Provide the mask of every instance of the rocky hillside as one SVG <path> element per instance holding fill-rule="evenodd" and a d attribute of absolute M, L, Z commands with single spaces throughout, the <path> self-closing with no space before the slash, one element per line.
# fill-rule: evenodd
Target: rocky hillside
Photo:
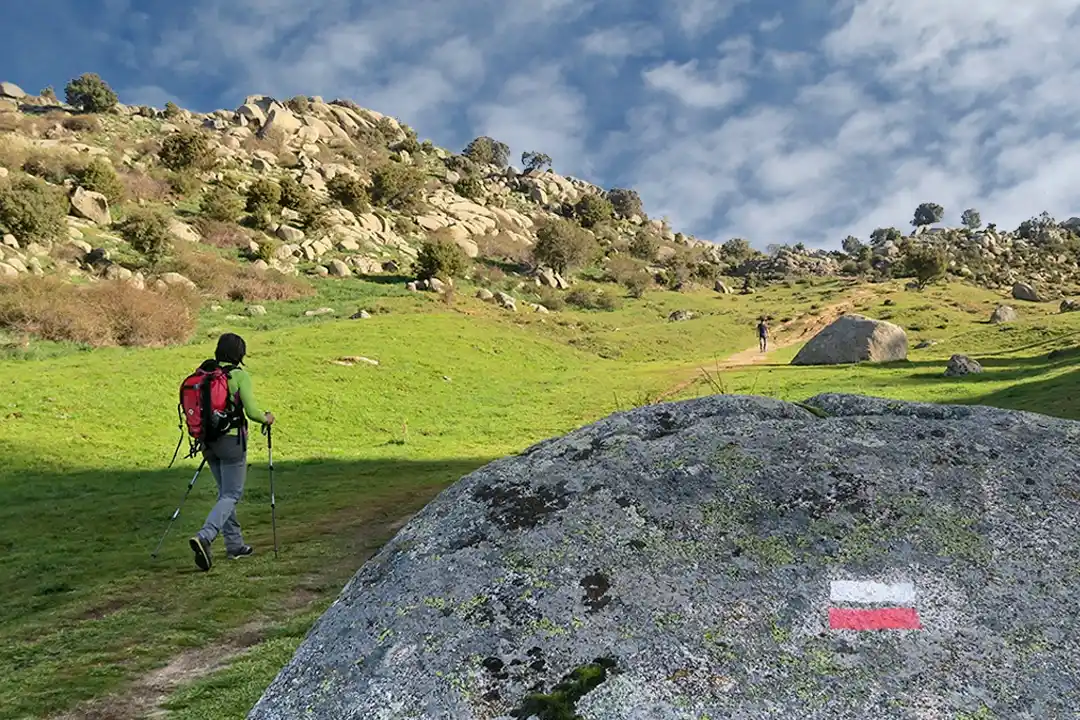
<path fill-rule="evenodd" d="M 658 286 L 677 290 L 702 285 L 728 293 L 732 276 L 745 293 L 757 285 L 804 276 L 912 277 L 919 286 L 950 274 L 991 288 L 1021 287 L 1021 299 L 1051 299 L 1080 278 L 1078 218 L 1060 224 L 1044 214 L 1009 232 L 982 225 L 975 210 L 965 212 L 966 229 L 928 228 L 942 218 L 942 207 L 926 202 L 916 210 L 914 234 L 879 227 L 867 242 L 845 238 L 842 251 L 809 251 L 800 244 L 771 246 L 764 253 L 738 238 L 712 244 L 674 231 L 665 220 L 650 219 L 633 189 L 601 187 L 550 171 L 552 159 L 540 151 L 522 154 L 523 171 L 511 166 L 508 147 L 496 139 L 479 136 L 459 153 L 436 147 L 398 120 L 343 99 L 248 97 L 235 109 L 199 114 L 169 104 L 163 108 L 123 106 L 104 80 L 89 73 L 68 82 L 63 103 L 50 88 L 33 97 L 12 83 L 0 83 L 0 279 L 34 275 L 88 282 L 109 278 L 152 291 L 187 289 L 199 298 L 272 299 L 313 292 L 305 277 L 395 274 L 416 289 L 441 289 L 461 276 L 482 285 L 484 297 L 516 310 L 516 296 L 539 308 L 580 279 L 618 284 L 634 297 Z M 593 293 L 577 291 L 576 302 L 586 307 L 606 307 Z M 0 308 L 0 324 L 11 324 L 12 313 Z"/>
<path fill-rule="evenodd" d="M 7 192 L 35 198 L 18 200 L 21 211 L 0 213 L 5 236 L 0 275 L 54 272 L 83 277 L 123 277 L 137 283 L 192 284 L 178 272 L 163 272 L 175 247 L 202 243 L 236 250 L 235 259 L 263 272 L 341 276 L 412 272 L 426 241 L 460 248 L 463 263 L 440 257 L 424 266 L 431 278 L 500 268 L 534 276 L 533 283 L 566 289 L 572 272 L 623 252 L 637 261 L 621 273 L 640 272 L 645 281 L 669 282 L 690 279 L 678 266 L 712 265 L 697 274 L 706 279 L 717 273 L 719 257 L 712 246 L 673 232 L 664 221 L 650 220 L 633 190 L 603 188 L 544 169 L 551 159 L 533 153 L 524 172 L 509 165 L 506 146 L 490 138 L 478 138 L 458 154 L 419 140 L 410 126 L 347 100 L 296 97 L 284 102 L 265 96 L 250 96 L 235 109 L 198 114 L 170 105 L 162 109 L 119 105 L 104 82 L 91 76 L 89 90 L 71 92 L 66 104 L 47 94 L 32 97 L 11 83 L 0 84 L 0 170 L 7 178 Z M 130 221 L 135 209 L 163 209 L 169 236 L 151 248 Z M 63 224 L 25 214 L 57 214 L 44 183 L 64 191 Z"/>

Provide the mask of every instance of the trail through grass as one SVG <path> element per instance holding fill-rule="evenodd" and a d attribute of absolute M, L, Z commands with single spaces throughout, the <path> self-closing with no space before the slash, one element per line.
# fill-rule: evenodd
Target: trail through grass
<path fill-rule="evenodd" d="M 321 286 L 319 297 L 266 305 L 267 315 L 227 321 L 245 310 L 241 303 L 204 312 L 196 343 L 167 349 L 86 351 L 60 344 L 11 347 L 0 365 L 0 584 L 0 718 L 91 717 L 136 717 L 163 702 L 175 718 L 241 718 L 346 580 L 401 522 L 452 482 L 486 462 L 638 403 L 724 391 L 800 400 L 822 391 L 855 392 L 909 399 L 989 403 L 1075 417 L 1073 355 L 1048 353 L 1077 344 L 1080 316 L 1053 314 L 1051 305 L 1023 305 L 1021 322 L 1003 327 L 983 323 L 1000 297 L 959 284 L 912 294 L 892 285 L 855 287 L 835 281 L 775 288 L 749 296 L 655 293 L 614 313 L 511 314 L 464 296 L 451 306 L 389 286 L 358 281 Z M 250 471 L 239 517 L 256 557 L 226 562 L 219 541 L 212 573 L 197 573 L 186 544 L 214 501 L 214 480 L 204 470 L 155 562 L 150 556 L 197 465 L 192 459 L 164 471 L 177 440 L 176 386 L 211 351 L 218 332 L 237 329 L 247 340 L 256 396 L 278 416 L 274 437 L 280 559 L 273 559 L 265 442 L 255 431 L 249 449 Z M 801 369 L 786 364 L 804 341 L 847 301 L 845 308 L 902 324 L 912 346 L 925 339 L 937 344 L 911 352 L 906 363 Z M 762 314 L 793 343 L 758 357 L 753 324 Z M 958 351 L 982 361 L 987 372 L 959 380 L 941 377 L 947 358 Z M 332 361 L 352 354 L 379 361 L 344 367 Z M 668 322 L 678 308 L 698 313 L 691 321 Z M 333 307 L 335 316 L 306 317 L 305 309 Z M 344 319 L 363 307 L 373 314 L 366 320 Z"/>

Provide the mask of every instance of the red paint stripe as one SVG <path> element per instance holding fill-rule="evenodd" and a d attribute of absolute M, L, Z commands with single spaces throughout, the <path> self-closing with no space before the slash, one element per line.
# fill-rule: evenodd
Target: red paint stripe
<path fill-rule="evenodd" d="M 871 609 L 829 608 L 829 623 L 831 629 L 862 630 L 923 629 L 918 614 L 914 608 L 889 608 Z"/>

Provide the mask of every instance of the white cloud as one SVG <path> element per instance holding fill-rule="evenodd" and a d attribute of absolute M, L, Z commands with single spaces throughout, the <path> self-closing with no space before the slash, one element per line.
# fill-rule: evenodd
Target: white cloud
<path fill-rule="evenodd" d="M 573 0 L 508 3 L 491 0 L 414 0 L 407 5 L 377 4 L 372 0 L 195 0 L 168 23 L 140 21 L 140 27 L 166 27 L 152 45 L 125 49 L 126 65 L 146 70 L 121 82 L 125 101 L 161 105 L 171 93 L 200 104 L 237 105 L 248 93 L 345 97 L 400 118 L 441 145 L 459 149 L 471 138 L 486 133 L 511 145 L 514 161 L 527 149 L 550 153 L 557 169 L 601 184 L 637 187 L 651 216 L 668 215 L 676 228 L 720 241 L 737 234 L 761 246 L 777 240 L 836 247 L 847 233 L 865 237 L 880 224 L 906 227 L 918 202 L 940 201 L 953 223 L 965 207 L 977 207 L 985 220 L 1009 228 L 1045 209 L 1062 218 L 1075 213 L 1072 188 L 1080 181 L 1080 105 L 1072 100 L 1080 81 L 1079 0 L 962 3 L 925 0 L 851 0 L 792 4 L 780 15 L 743 0 L 681 0 L 659 5 L 638 0 L 618 4 Z M 128 4 L 111 0 L 115 23 Z"/>

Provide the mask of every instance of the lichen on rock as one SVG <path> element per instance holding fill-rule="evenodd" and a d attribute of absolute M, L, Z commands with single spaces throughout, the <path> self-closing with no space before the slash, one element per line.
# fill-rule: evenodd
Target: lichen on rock
<path fill-rule="evenodd" d="M 954 718 L 990 707 L 998 718 L 1068 717 L 1079 706 L 1080 642 L 1072 600 L 1080 589 L 1080 496 L 1076 492 L 1078 423 L 986 407 L 934 405 L 826 393 L 798 404 L 757 397 L 717 396 L 626 411 L 487 465 L 443 491 L 357 572 L 254 707 L 251 720 L 358 718 L 661 720 L 740 717 L 791 719 L 917 718 L 928 704 Z M 859 579 L 912 583 L 921 629 L 862 632 L 830 629 L 830 582 Z"/>

